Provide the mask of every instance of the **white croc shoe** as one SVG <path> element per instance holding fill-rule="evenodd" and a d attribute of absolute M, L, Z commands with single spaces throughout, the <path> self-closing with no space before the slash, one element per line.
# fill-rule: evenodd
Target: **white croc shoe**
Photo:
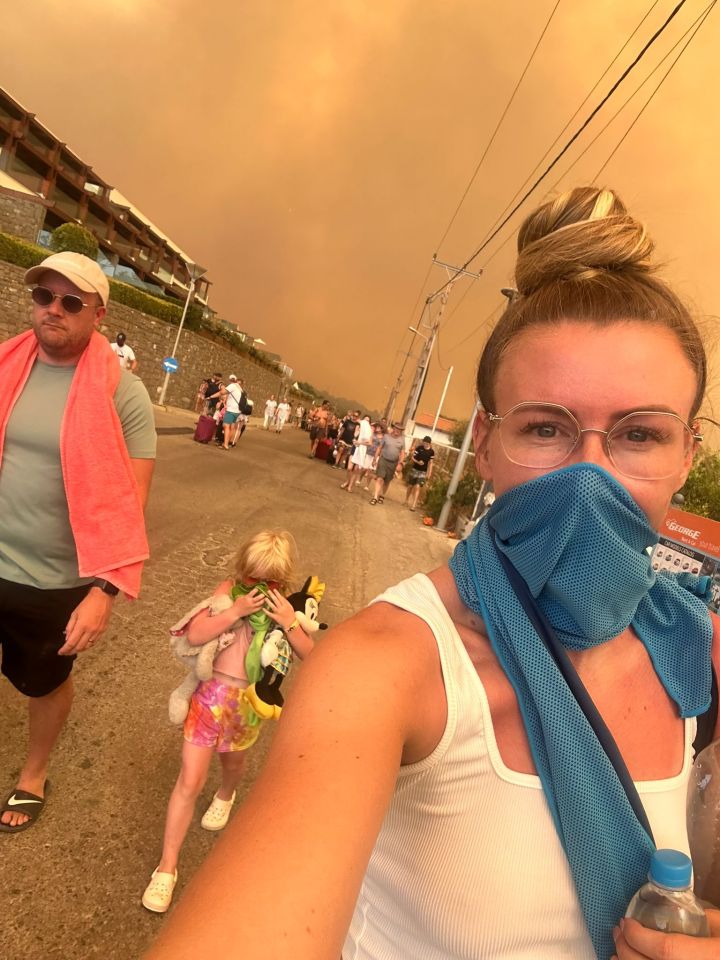
<path fill-rule="evenodd" d="M 215 795 L 210 805 L 202 818 L 201 823 L 202 828 L 209 831 L 218 831 L 223 829 L 227 824 L 230 814 L 231 809 L 235 801 L 236 795 L 235 790 L 229 800 L 221 800 Z"/>
<path fill-rule="evenodd" d="M 156 869 L 153 873 L 150 881 L 146 888 L 142 897 L 142 905 L 147 909 L 156 913 L 163 913 L 167 911 L 171 903 L 174 890 L 178 878 L 177 869 L 173 874 L 160 872 Z"/>

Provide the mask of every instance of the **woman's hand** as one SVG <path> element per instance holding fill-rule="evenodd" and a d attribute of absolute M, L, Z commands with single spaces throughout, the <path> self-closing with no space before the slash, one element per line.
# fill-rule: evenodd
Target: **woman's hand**
<path fill-rule="evenodd" d="M 265 606 L 266 611 L 269 617 L 281 627 L 286 632 L 296 619 L 296 612 L 290 603 L 276 590 L 270 589 L 268 598 L 266 599 Z"/>
<path fill-rule="evenodd" d="M 238 618 L 246 617 L 260 610 L 265 604 L 265 596 L 259 589 L 255 588 L 246 594 L 237 598 L 233 604 L 232 609 Z"/>
<path fill-rule="evenodd" d="M 636 920 L 621 920 L 619 927 L 615 928 L 614 935 L 617 960 L 716 960 L 720 955 L 720 910 L 707 909 L 706 913 L 710 926 L 711 938 L 700 938 L 677 934 L 667 934 L 645 928 Z"/>

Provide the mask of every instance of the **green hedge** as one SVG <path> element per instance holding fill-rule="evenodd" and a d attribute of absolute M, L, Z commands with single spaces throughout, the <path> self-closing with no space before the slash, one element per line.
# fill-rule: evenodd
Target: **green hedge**
<path fill-rule="evenodd" d="M 109 278 L 110 300 L 127 306 L 171 324 L 178 326 L 184 305 L 168 297 L 154 296 L 129 284 Z M 277 366 L 260 351 L 246 345 L 236 333 L 221 324 L 203 319 L 203 307 L 197 304 L 191 304 L 187 312 L 185 325 L 188 329 L 197 331 L 205 329 L 226 343 L 230 349 L 242 356 L 250 356 L 256 364 L 274 372 L 279 373 Z M 45 247 L 33 244 L 11 235 L 0 233 L 0 260 L 27 269 L 38 264 L 50 254 Z"/>
<path fill-rule="evenodd" d="M 681 508 L 692 513 L 700 515 L 716 521 L 720 521 L 720 453 L 706 453 L 698 456 L 681 492 L 685 498 Z"/>
<path fill-rule="evenodd" d="M 4 233 L 0 233 L 0 260 L 8 262 L 27 269 L 38 264 L 48 256 L 48 249 Z"/>
<path fill-rule="evenodd" d="M 166 299 L 153 296 L 131 285 L 109 278 L 110 290 L 110 299 L 115 302 L 120 303 L 144 313 L 178 326 L 182 313 L 182 307 Z M 189 329 L 199 329 L 199 323 L 193 311 L 189 308 L 185 324 Z"/>
<path fill-rule="evenodd" d="M 178 325 L 182 312 L 182 306 L 175 302 L 153 296 L 131 285 L 109 278 L 111 300 L 128 306 L 169 323 Z M 26 269 L 38 264 L 49 255 L 49 249 L 0 232 L 0 260 L 13 264 Z M 201 329 L 203 309 L 194 303 L 189 309 L 186 319 L 186 326 L 190 329 Z"/>

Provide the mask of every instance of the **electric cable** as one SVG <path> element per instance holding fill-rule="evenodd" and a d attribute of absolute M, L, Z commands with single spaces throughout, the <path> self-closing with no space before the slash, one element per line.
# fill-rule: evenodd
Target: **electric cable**
<path fill-rule="evenodd" d="M 498 216 L 483 239 L 487 238 L 512 206 L 535 174 L 540 169 L 547 158 L 603 80 L 626 49 L 640 28 L 650 15 L 660 0 L 654 0 L 644 15 L 605 69 L 552 142 L 547 148 L 541 159 L 537 162 L 503 210 Z"/>
<path fill-rule="evenodd" d="M 621 144 L 660 88 L 680 57 L 702 25 L 718 0 L 713 0 L 701 13 L 637 87 L 562 174 L 547 191 L 543 199 L 551 195 L 567 175 L 585 155 L 631 101 L 679 46 L 686 40 L 685 44 L 674 61 L 659 82 L 646 102 L 635 117 L 629 127 L 593 178 L 591 182 L 595 182 Z M 519 227 L 513 230 L 508 236 L 492 253 L 484 262 L 483 269 L 489 264 L 510 241 L 514 239 L 518 231 Z"/>
<path fill-rule="evenodd" d="M 610 154 L 594 176 L 592 182 L 596 181 L 612 159 L 633 128 L 662 86 L 680 59 L 687 48 L 703 25 L 718 0 L 713 0 L 690 29 L 693 31 L 676 57 L 631 123 Z"/>
<path fill-rule="evenodd" d="M 680 45 L 684 44 L 633 120 L 593 178 L 592 182 L 596 181 L 658 92 L 673 69 L 706 20 L 718 1 L 712 0 L 709 4 L 632 93 L 550 189 L 546 196 L 553 192 L 562 180 L 587 152 L 627 105 Z M 477 327 L 447 351 L 451 353 L 473 336 L 494 316 L 495 310 Z M 484 263 L 483 270 L 516 235 L 517 228 L 498 246 Z M 462 303 L 463 295 L 447 319 L 449 321 Z"/>
<path fill-rule="evenodd" d="M 499 119 L 495 127 L 468 183 L 446 228 L 435 249 L 439 251 L 454 223 L 464 202 L 468 195 L 510 109 L 521 85 L 530 67 L 540 45 L 560 4 L 561 0 L 557 0 L 526 63 Z"/>
<path fill-rule="evenodd" d="M 688 0 L 679 0 L 664 22 L 647 42 L 635 58 L 568 141 L 526 193 L 490 235 L 474 252 L 458 271 L 434 292 L 431 296 L 436 296 L 444 290 L 463 270 L 467 269 L 527 200 L 570 148 L 599 112 L 666 29 Z"/>

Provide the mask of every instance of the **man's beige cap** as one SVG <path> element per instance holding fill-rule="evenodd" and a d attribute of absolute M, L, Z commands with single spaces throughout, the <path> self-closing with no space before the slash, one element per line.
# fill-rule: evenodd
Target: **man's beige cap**
<path fill-rule="evenodd" d="M 109 294 L 109 284 L 108 279 L 97 263 L 86 256 L 78 253 L 66 251 L 53 254 L 44 259 L 40 264 L 28 270 L 24 278 L 26 283 L 36 283 L 44 271 L 51 270 L 60 274 L 70 281 L 83 292 L 90 293 L 97 293 L 101 298 L 103 305 L 107 305 Z"/>

